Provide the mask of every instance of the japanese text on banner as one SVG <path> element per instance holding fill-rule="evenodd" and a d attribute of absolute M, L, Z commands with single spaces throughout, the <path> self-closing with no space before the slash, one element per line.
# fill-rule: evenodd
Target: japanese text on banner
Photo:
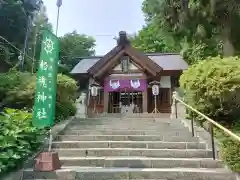
<path fill-rule="evenodd" d="M 55 113 L 56 93 L 57 74 L 57 70 L 59 54 L 59 41 L 57 37 L 51 32 L 45 29 L 44 33 L 42 43 L 40 59 L 39 66 L 37 74 L 36 89 L 35 95 L 34 110 L 33 122 L 34 126 L 42 128 L 48 126 L 52 126 L 54 122 Z"/>

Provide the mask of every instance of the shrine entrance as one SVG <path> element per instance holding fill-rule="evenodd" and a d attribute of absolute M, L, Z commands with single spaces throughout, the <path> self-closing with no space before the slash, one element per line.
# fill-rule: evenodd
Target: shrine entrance
<path fill-rule="evenodd" d="M 142 103 L 143 99 L 142 92 L 135 92 L 125 91 L 121 91 L 119 92 L 110 92 L 109 95 L 109 102 L 108 106 L 109 108 L 108 112 L 111 113 L 121 113 L 125 112 L 126 111 L 130 111 L 133 113 L 142 113 Z M 125 111 L 124 110 L 125 108 Z"/>
<path fill-rule="evenodd" d="M 147 81 L 144 79 L 130 79 L 124 80 L 111 80 L 105 81 L 104 90 L 108 95 L 108 105 L 107 103 L 108 109 L 108 113 L 127 113 L 125 112 L 132 113 L 142 113 L 143 111 L 143 92 L 147 92 Z"/>

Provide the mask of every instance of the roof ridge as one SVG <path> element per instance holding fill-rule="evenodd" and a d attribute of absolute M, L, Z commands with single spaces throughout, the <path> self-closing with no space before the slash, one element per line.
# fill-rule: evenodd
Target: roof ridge
<path fill-rule="evenodd" d="M 153 52 L 148 52 L 150 53 L 146 53 L 144 54 L 148 56 L 159 55 L 157 56 L 162 55 L 181 55 L 178 53 L 167 53 Z"/>
<path fill-rule="evenodd" d="M 142 53 L 148 56 L 152 56 L 157 55 L 155 56 L 160 55 L 181 55 L 178 53 L 166 53 L 154 52 L 151 52 L 147 53 Z M 101 58 L 105 55 L 98 55 L 94 56 L 83 56 L 75 57 L 72 59 L 92 59 L 97 58 Z"/>

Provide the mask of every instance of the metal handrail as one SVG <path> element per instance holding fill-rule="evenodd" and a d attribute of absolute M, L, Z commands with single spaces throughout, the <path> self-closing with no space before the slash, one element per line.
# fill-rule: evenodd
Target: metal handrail
<path fill-rule="evenodd" d="M 226 128 L 221 125 L 202 113 L 195 109 L 191 106 L 185 103 L 184 101 L 177 97 L 177 95 L 173 95 L 173 98 L 175 106 L 175 111 L 176 119 L 178 118 L 177 103 L 178 102 L 179 102 L 191 110 L 204 118 L 209 122 L 210 122 L 210 130 L 212 146 L 213 158 L 214 159 L 216 158 L 215 154 L 215 150 L 214 135 L 213 125 L 218 128 L 225 132 L 227 134 L 231 137 L 240 142 L 240 137 Z M 191 124 L 192 132 L 192 136 L 195 136 L 194 130 L 194 126 L 193 122 L 194 120 L 192 117 L 191 119 Z"/>

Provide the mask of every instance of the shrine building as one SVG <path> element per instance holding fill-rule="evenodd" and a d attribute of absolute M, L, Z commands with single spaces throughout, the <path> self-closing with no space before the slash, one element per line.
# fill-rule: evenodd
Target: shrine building
<path fill-rule="evenodd" d="M 81 58 L 77 58 L 79 62 L 70 73 L 77 78 L 81 86 L 82 82 L 87 82 L 87 96 L 86 105 L 89 112 L 93 111 L 99 113 L 120 113 L 126 110 L 135 113 L 151 113 L 155 110 L 154 96 L 152 92 L 152 85 L 157 84 L 159 88 L 159 92 L 156 96 L 157 101 L 156 106 L 157 110 L 162 113 L 171 113 L 172 93 L 178 86 L 178 81 L 182 71 L 188 68 L 187 64 L 179 54 L 169 53 L 143 53 L 132 47 L 127 37 L 126 32 L 121 31 L 116 45 L 113 49 L 103 56 L 98 56 Z M 92 86 L 97 87 L 97 96 L 92 96 L 91 91 Z"/>

